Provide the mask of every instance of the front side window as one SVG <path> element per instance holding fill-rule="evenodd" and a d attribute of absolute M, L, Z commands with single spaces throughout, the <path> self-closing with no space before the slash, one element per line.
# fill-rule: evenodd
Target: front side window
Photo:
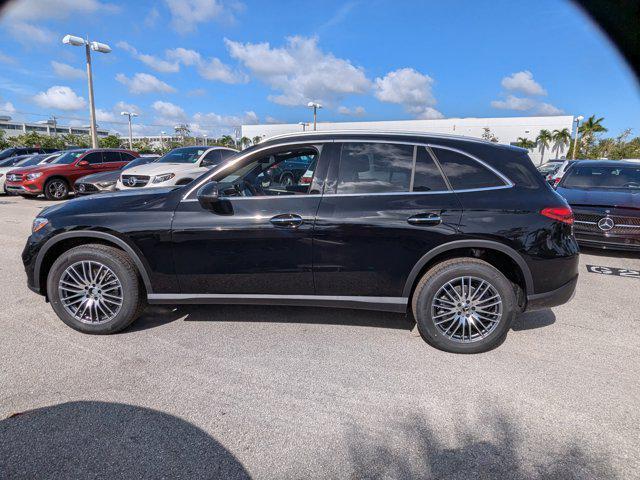
<path fill-rule="evenodd" d="M 413 164 L 414 146 L 409 145 L 361 142 L 363 143 L 346 143 L 342 145 L 338 175 L 337 194 L 354 194 L 396 192 L 408 192 L 410 187 L 411 175 Z"/>
<path fill-rule="evenodd" d="M 84 151 L 69 151 L 64 153 L 51 163 L 54 164 L 72 164 L 79 157 L 84 154 Z"/>
<path fill-rule="evenodd" d="M 454 190 L 462 190 L 486 188 L 504 186 L 505 184 L 497 175 L 478 162 L 468 156 L 458 152 L 442 148 L 434 147 L 432 149 L 443 170 Z"/>
<path fill-rule="evenodd" d="M 265 196 L 302 195 L 310 193 L 311 183 L 302 178 L 306 175 L 309 179 L 313 177 L 313 173 L 310 169 L 315 170 L 316 160 L 320 154 L 317 148 L 303 147 L 274 152 L 267 155 L 258 155 L 255 159 L 218 180 L 223 196 L 244 196 L 248 197 Z"/>
<path fill-rule="evenodd" d="M 101 164 L 102 162 L 102 152 L 93 152 L 86 155 L 86 156 L 82 158 L 82 161 L 87 161 L 90 165 Z"/>

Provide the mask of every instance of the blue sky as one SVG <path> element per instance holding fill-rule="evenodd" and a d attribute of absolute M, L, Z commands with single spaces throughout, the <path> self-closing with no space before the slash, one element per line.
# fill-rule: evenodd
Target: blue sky
<path fill-rule="evenodd" d="M 240 123 L 309 121 L 311 112 L 303 106 L 310 100 L 322 102 L 321 120 L 367 120 L 485 116 L 520 116 L 561 113 L 605 116 L 605 124 L 614 135 L 629 127 L 640 135 L 640 98 L 637 80 L 616 51 L 582 13 L 567 1 L 538 1 L 533 9 L 531 2 L 496 0 L 492 2 L 458 1 L 304 1 L 166 0 L 162 1 L 18 0 L 3 13 L 0 23 L 0 114 L 35 122 L 55 113 L 63 124 L 88 124 L 87 93 L 83 49 L 61 45 L 60 40 L 66 32 L 108 43 L 114 51 L 93 56 L 98 122 L 102 128 L 124 131 L 121 109 L 138 111 L 136 132 L 152 134 L 171 130 L 176 123 L 190 123 L 194 132 L 218 136 Z"/>

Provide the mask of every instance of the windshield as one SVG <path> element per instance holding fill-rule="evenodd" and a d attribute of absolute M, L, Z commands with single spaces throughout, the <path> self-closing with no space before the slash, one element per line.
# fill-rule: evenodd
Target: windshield
<path fill-rule="evenodd" d="M 7 148 L 0 151 L 0 161 L 9 157 L 14 153 L 14 149 L 12 148 Z"/>
<path fill-rule="evenodd" d="M 582 189 L 640 189 L 640 166 L 601 166 L 579 165 L 570 169 L 565 178 L 561 186 L 565 188 Z"/>
<path fill-rule="evenodd" d="M 73 163 L 76 159 L 86 152 L 83 150 L 74 150 L 76 151 L 71 151 L 64 153 L 59 157 L 50 164 L 69 164 Z"/>
<path fill-rule="evenodd" d="M 172 150 L 156 161 L 158 163 L 195 163 L 206 150 L 204 148 L 190 147 L 186 147 L 184 148 L 179 148 Z"/>
<path fill-rule="evenodd" d="M 18 162 L 24 158 L 23 156 L 18 156 L 14 157 L 11 157 L 4 160 L 0 161 L 0 167 L 7 167 L 15 165 Z"/>
<path fill-rule="evenodd" d="M 122 170 L 127 170 L 134 167 L 151 163 L 155 162 L 157 159 L 157 157 L 152 158 L 146 157 L 140 157 L 130 162 L 125 166 L 124 166 Z"/>
<path fill-rule="evenodd" d="M 23 167 L 36 165 L 40 162 L 45 158 L 45 155 L 32 155 L 34 156 L 27 157 L 15 164 L 15 166 Z"/>

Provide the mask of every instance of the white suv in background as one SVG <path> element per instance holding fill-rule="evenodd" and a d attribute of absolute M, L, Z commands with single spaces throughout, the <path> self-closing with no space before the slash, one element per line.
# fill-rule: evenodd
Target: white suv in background
<path fill-rule="evenodd" d="M 236 154 L 238 151 L 225 147 L 218 147 L 195 146 L 193 147 L 183 147 L 172 150 L 154 162 L 125 170 L 118 179 L 116 186 L 116 190 L 125 190 L 135 188 L 142 188 L 161 187 L 187 184 L 210 169 L 214 168 Z"/>

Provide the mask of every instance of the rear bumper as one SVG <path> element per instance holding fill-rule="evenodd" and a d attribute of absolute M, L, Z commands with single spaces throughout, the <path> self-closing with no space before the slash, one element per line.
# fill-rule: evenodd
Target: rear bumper
<path fill-rule="evenodd" d="M 525 311 L 539 310 L 561 305 L 570 301 L 574 294 L 578 279 L 578 275 L 557 289 L 551 291 L 538 294 L 527 295 L 527 305 Z"/>

